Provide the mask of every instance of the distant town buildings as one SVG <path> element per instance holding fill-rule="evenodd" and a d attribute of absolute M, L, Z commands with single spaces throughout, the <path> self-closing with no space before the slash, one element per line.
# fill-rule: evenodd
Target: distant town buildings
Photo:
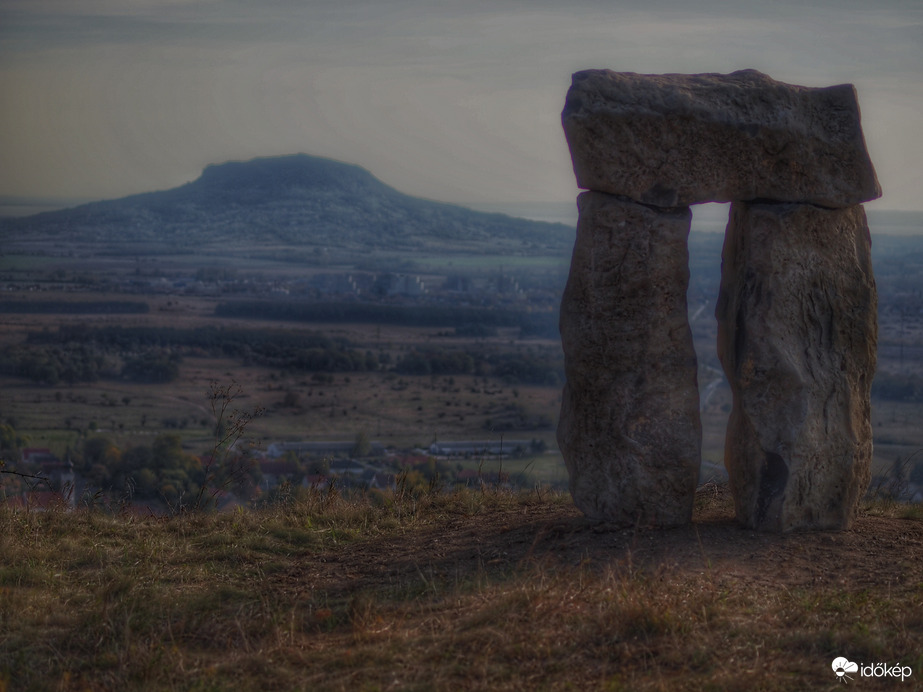
<path fill-rule="evenodd" d="M 68 459 L 62 461 L 47 448 L 22 448 L 21 453 L 21 461 L 29 476 L 22 492 L 16 496 L 6 498 L 6 502 L 13 506 L 36 510 L 44 510 L 55 507 L 71 508 L 76 506 L 77 484 L 73 463 Z"/>
<path fill-rule="evenodd" d="M 530 449 L 531 441 L 527 440 L 510 440 L 496 439 L 494 440 L 468 441 L 437 441 L 430 445 L 429 450 L 430 454 L 437 456 L 452 457 L 464 457 L 468 458 L 481 455 L 502 456 L 508 456 L 518 449 L 524 451 Z"/>

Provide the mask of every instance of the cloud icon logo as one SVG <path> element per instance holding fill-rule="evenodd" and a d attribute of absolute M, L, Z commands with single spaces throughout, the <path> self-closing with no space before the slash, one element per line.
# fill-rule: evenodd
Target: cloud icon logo
<path fill-rule="evenodd" d="M 838 657 L 832 661 L 832 668 L 839 680 L 845 682 L 845 679 L 853 679 L 846 673 L 857 673 L 860 667 L 855 662 L 851 662 L 844 657 Z"/>

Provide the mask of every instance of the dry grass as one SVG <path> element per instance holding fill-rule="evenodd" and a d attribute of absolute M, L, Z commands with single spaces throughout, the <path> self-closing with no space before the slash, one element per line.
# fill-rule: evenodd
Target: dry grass
<path fill-rule="evenodd" d="M 31 513 L 0 508 L 0 690 L 335 690 L 436 689 L 773 690 L 836 689 L 829 662 L 837 656 L 910 665 L 923 676 L 923 581 L 917 568 L 905 582 L 849 583 L 766 578 L 745 569 L 746 556 L 728 562 L 720 559 L 715 532 L 757 545 L 789 546 L 794 554 L 799 543 L 751 536 L 717 517 L 727 510 L 725 497 L 705 493 L 700 499 L 694 533 L 613 531 L 581 521 L 565 496 L 468 491 L 444 495 L 343 498 L 334 493 L 309 493 L 262 510 L 156 518 L 106 515 L 98 511 Z M 671 559 L 644 560 L 642 547 L 660 536 L 676 545 L 700 541 Z M 907 549 L 920 551 L 920 518 L 896 519 L 896 510 L 876 506 L 868 521 L 903 522 L 913 529 Z M 876 689 L 874 680 L 863 680 L 863 689 Z"/>

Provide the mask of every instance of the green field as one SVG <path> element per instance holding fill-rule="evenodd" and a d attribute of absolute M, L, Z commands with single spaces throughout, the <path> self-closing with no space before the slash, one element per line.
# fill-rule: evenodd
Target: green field
<path fill-rule="evenodd" d="M 240 357 L 219 357 L 191 350 L 185 353 L 176 380 L 160 384 L 138 383 L 107 376 L 96 381 L 43 385 L 7 375 L 0 377 L 0 419 L 11 421 L 32 446 L 47 447 L 60 456 L 79 451 L 87 436 L 106 435 L 121 448 L 146 444 L 163 432 L 180 436 L 188 452 L 202 455 L 214 445 L 214 419 L 207 399 L 212 385 L 239 385 L 243 392 L 235 404 L 243 409 L 264 411 L 248 427 L 247 434 L 260 450 L 277 441 L 354 440 L 360 433 L 393 449 L 428 447 L 434 440 L 535 439 L 546 443 L 548 452 L 526 460 L 509 461 L 506 471 L 524 472 L 536 482 L 564 484 L 567 475 L 554 437 L 562 391 L 559 384 L 548 386 L 513 384 L 485 375 L 413 375 L 396 373 L 387 368 L 370 372 L 335 372 L 318 379 L 316 373 L 245 363 Z M 308 324 L 214 317 L 219 298 L 44 290 L 32 293 L 16 293 L 17 300 L 101 301 L 122 300 L 144 301 L 150 308 L 146 314 L 114 315 L 58 315 L 0 314 L 3 346 L 22 344 L 28 334 L 81 325 L 91 329 L 118 326 L 184 329 L 212 326 L 262 333 L 267 331 L 293 336 L 321 333 L 334 340 L 345 340 L 353 350 L 386 354 L 392 364 L 414 349 L 449 349 L 525 355 L 560 349 L 552 340 L 520 339 L 516 329 L 501 328 L 493 338 L 446 338 L 446 329 L 358 324 Z M 923 404 L 912 401 L 875 401 L 872 414 L 875 439 L 874 473 L 887 473 L 896 462 L 907 459 L 923 447 Z M 723 383 L 711 392 L 703 413 L 702 481 L 723 477 L 723 444 L 731 394 Z M 694 327 L 700 364 L 699 381 L 704 390 L 721 375 L 714 349 L 714 327 L 706 314 Z M 480 460 L 454 460 L 467 468 L 476 467 Z M 899 364 L 883 359 L 878 368 L 896 369 Z M 894 327 L 886 323 L 882 334 L 893 340 Z"/>

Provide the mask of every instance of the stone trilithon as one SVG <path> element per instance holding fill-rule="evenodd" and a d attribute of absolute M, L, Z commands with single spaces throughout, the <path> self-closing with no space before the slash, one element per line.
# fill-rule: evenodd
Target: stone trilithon
<path fill-rule="evenodd" d="M 623 525 L 675 526 L 690 521 L 700 459 L 701 439 L 695 359 L 686 311 L 687 249 L 691 203 L 733 201 L 723 256 L 721 289 L 716 312 L 719 324 L 718 353 L 732 388 L 733 404 L 724 456 L 739 521 L 756 530 L 841 529 L 849 526 L 869 479 L 872 447 L 869 398 L 877 341 L 875 285 L 870 262 L 870 237 L 862 203 L 882 194 L 863 139 L 855 90 L 849 85 L 815 89 L 783 84 L 752 70 L 725 75 L 642 75 L 594 70 L 576 73 L 561 116 L 579 186 L 590 189 L 578 198 L 580 216 L 570 274 L 561 305 L 561 331 L 567 376 L 558 431 L 575 504 L 590 517 Z"/>

